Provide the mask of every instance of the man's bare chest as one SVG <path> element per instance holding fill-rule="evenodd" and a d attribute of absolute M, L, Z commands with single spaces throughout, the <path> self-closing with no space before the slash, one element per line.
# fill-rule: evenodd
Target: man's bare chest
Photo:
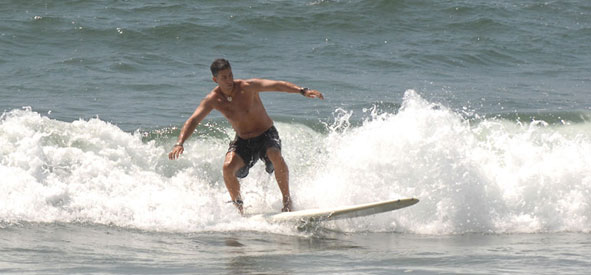
<path fill-rule="evenodd" d="M 257 110 L 261 109 L 262 106 L 259 106 L 262 104 L 258 98 L 252 95 L 246 94 L 240 94 L 240 95 L 232 97 L 232 101 L 224 100 L 220 104 L 218 109 L 223 115 L 229 119 L 234 120 L 239 120 L 249 116 Z"/>

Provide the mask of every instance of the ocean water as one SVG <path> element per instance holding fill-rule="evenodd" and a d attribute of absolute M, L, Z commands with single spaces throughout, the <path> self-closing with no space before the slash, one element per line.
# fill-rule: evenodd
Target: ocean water
<path fill-rule="evenodd" d="M 591 1 L 292 1 L 84 1 L 4 1 L 0 10 L 0 273 L 61 273 L 144 274 L 211 273 L 265 274 L 288 273 L 413 274 L 586 274 L 591 263 L 591 68 Z M 231 204 L 221 176 L 222 161 L 234 131 L 218 112 L 212 112 L 188 141 L 182 158 L 171 162 L 167 157 L 182 125 L 206 93 L 216 86 L 209 71 L 210 62 L 221 57 L 231 60 L 235 78 L 264 78 L 285 80 L 323 92 L 326 100 L 314 100 L 291 94 L 266 93 L 262 99 L 282 138 L 284 156 L 290 168 L 292 196 L 297 209 L 339 206 L 410 197 L 421 199 L 412 207 L 368 217 L 315 224 L 300 230 L 293 223 L 273 224 L 261 219 L 240 216 Z M 247 213 L 277 212 L 281 208 L 280 193 L 274 180 L 259 163 L 241 183 Z"/>

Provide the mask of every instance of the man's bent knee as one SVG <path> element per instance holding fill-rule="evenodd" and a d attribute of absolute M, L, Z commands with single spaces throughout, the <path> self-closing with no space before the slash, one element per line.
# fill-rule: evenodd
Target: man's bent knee
<path fill-rule="evenodd" d="M 266 154 L 267 152 L 267 156 L 271 162 L 275 164 L 279 164 L 279 162 L 283 162 L 283 158 L 280 150 L 276 148 L 270 147 L 272 148 L 267 149 Z"/>
<path fill-rule="evenodd" d="M 226 156 L 223 166 L 223 170 L 224 176 L 228 175 L 232 175 L 233 176 L 243 165 L 244 167 L 244 161 L 237 155 L 233 152 L 229 152 Z"/>

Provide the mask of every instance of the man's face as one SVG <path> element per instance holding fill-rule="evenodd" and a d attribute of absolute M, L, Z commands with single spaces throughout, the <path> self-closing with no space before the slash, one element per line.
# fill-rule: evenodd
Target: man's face
<path fill-rule="evenodd" d="M 227 90 L 232 89 L 234 83 L 233 74 L 231 69 L 226 69 L 218 72 L 218 75 L 213 77 L 213 81 L 217 83 L 222 89 Z"/>

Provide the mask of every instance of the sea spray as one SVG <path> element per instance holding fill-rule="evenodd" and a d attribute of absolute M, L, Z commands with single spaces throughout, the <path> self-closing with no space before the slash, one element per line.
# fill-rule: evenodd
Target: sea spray
<path fill-rule="evenodd" d="M 89 222 L 158 230 L 192 229 L 196 225 L 202 225 L 220 220 L 211 214 L 222 207 L 218 204 L 209 202 L 219 196 L 214 183 L 207 182 L 208 178 L 200 168 L 207 165 L 190 165 L 180 162 L 171 164 L 167 161 L 165 147 L 155 146 L 153 142 L 142 143 L 140 136 L 127 133 L 113 125 L 97 119 L 75 121 L 71 123 L 56 121 L 27 110 L 16 110 L 3 115 L 0 133 L 2 147 L 1 176 L 4 189 L 0 203 L 0 217 L 5 222 Z M 174 165 L 186 168 L 177 173 L 160 173 L 156 172 L 176 169 Z M 204 157 L 202 162 L 206 163 L 210 160 Z M 173 174 L 170 178 L 162 174 Z"/>
<path fill-rule="evenodd" d="M 316 194 L 314 200 L 321 206 L 337 206 L 402 197 L 416 197 L 422 200 L 417 206 L 364 220 L 352 220 L 341 228 L 353 230 L 393 230 L 429 234 L 440 234 L 474 232 L 529 232 L 566 231 L 589 232 L 589 209 L 591 181 L 591 157 L 591 137 L 588 131 L 576 131 L 572 129 L 588 129 L 589 124 L 551 125 L 535 120 L 528 124 L 496 119 L 484 119 L 474 123 L 442 105 L 428 102 L 420 97 L 415 91 L 409 90 L 405 94 L 402 106 L 398 112 L 373 113 L 372 117 L 355 129 L 342 129 L 342 116 L 335 120 L 338 131 L 331 132 L 326 139 L 328 153 L 320 175 L 309 183 L 307 193 Z"/>
<path fill-rule="evenodd" d="M 468 119 L 443 105 L 425 100 L 416 91 L 408 90 L 399 109 L 368 109 L 365 121 L 351 123 L 352 111 L 341 109 L 335 111 L 333 121 L 321 132 L 296 122 L 276 122 L 284 145 L 283 153 L 290 169 L 291 189 L 297 209 L 342 206 L 397 198 L 416 197 L 422 202 L 409 208 L 370 217 L 327 223 L 323 225 L 341 231 L 392 231 L 425 234 L 452 234 L 470 232 L 590 232 L 591 147 L 590 124 L 586 122 L 551 124 L 538 120 L 527 123 L 499 118 Z M 179 160 L 171 161 L 166 156 L 176 137 L 170 129 L 153 130 L 170 134 L 152 135 L 148 140 L 141 132 L 128 133 L 114 125 L 97 118 L 64 122 L 25 109 L 5 112 L 0 120 L 0 219 L 4 223 L 35 222 L 95 223 L 159 231 L 218 231 L 251 230 L 292 234 L 295 228 L 287 224 L 270 224 L 261 219 L 241 217 L 231 205 L 221 175 L 221 168 L 232 130 L 229 126 L 203 124 L 186 144 L 185 152 Z M 280 194 L 274 177 L 265 173 L 260 163 L 241 184 L 247 213 L 277 212 L 281 205 Z"/>

